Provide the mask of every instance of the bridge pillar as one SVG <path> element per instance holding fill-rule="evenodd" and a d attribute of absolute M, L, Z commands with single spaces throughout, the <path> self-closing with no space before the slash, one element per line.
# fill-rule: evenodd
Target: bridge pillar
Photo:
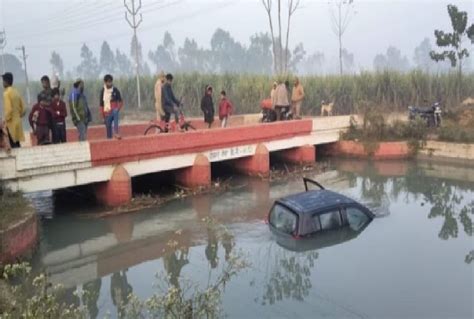
<path fill-rule="evenodd" d="M 314 146 L 310 145 L 305 145 L 300 147 L 284 150 L 280 152 L 280 156 L 284 161 L 295 164 L 308 164 L 316 162 L 316 150 Z"/>
<path fill-rule="evenodd" d="M 235 169 L 240 172 L 247 175 L 252 176 L 257 176 L 268 177 L 270 170 L 270 161 L 269 152 L 265 145 L 259 144 L 256 149 L 256 151 L 253 156 L 236 159 L 233 164 Z"/>
<path fill-rule="evenodd" d="M 201 154 L 198 154 L 195 159 L 193 167 L 190 167 L 178 170 L 176 174 L 176 181 L 181 185 L 188 188 L 208 187 L 211 183 L 211 168 L 210 163 L 207 157 Z"/>
<path fill-rule="evenodd" d="M 132 197 L 132 192 L 131 179 L 127 171 L 123 166 L 119 165 L 114 170 L 112 174 L 111 178 L 108 182 L 104 182 L 97 184 L 95 192 L 96 192 L 96 197 L 100 203 L 111 207 L 115 207 L 129 203 Z"/>

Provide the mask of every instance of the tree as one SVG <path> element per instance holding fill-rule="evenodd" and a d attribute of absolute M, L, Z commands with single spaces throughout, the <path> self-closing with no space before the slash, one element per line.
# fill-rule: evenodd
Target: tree
<path fill-rule="evenodd" d="M 307 75 L 322 74 L 324 74 L 324 71 L 325 57 L 323 52 L 316 52 L 308 56 L 300 63 L 298 72 L 303 73 Z"/>
<path fill-rule="evenodd" d="M 58 73 L 60 78 L 63 78 L 64 76 L 64 66 L 63 61 L 60 55 L 55 51 L 53 51 L 51 55 L 50 62 L 51 65 L 54 73 Z"/>
<path fill-rule="evenodd" d="M 299 43 L 294 49 L 291 55 L 290 56 L 287 52 L 286 57 L 287 55 L 290 59 L 290 63 L 289 64 L 290 70 L 297 72 L 297 67 L 301 62 L 304 58 L 306 54 L 306 52 L 304 49 L 303 43 Z"/>
<path fill-rule="evenodd" d="M 149 58 L 156 67 L 156 71 L 165 70 L 172 72 L 176 71 L 179 67 L 179 63 L 176 61 L 175 57 L 176 55 L 174 46 L 175 44 L 173 39 L 170 33 L 167 30 L 164 35 L 163 43 L 158 45 L 157 49 L 154 52 L 150 51 L 148 55 Z"/>
<path fill-rule="evenodd" d="M 402 55 L 400 50 L 392 46 L 387 49 L 385 56 L 384 54 L 379 54 L 375 56 L 373 64 L 374 64 L 374 69 L 378 71 L 389 70 L 395 70 L 403 72 L 409 71 L 410 67 L 409 61 L 407 57 Z"/>
<path fill-rule="evenodd" d="M 300 6 L 300 0 L 287 0 L 288 9 L 287 14 L 286 37 L 285 50 L 283 47 L 282 36 L 283 38 L 282 29 L 282 0 L 276 0 L 277 4 L 278 35 L 276 36 L 274 31 L 272 14 L 273 8 L 273 0 L 261 0 L 267 14 L 272 40 L 274 72 L 278 74 L 287 74 L 290 58 L 289 45 L 291 22 L 292 17 Z"/>
<path fill-rule="evenodd" d="M 469 53 L 468 49 L 463 47 L 463 38 L 467 36 L 473 44 L 474 42 L 474 24 L 471 24 L 468 28 L 468 17 L 467 12 L 461 11 L 454 5 L 448 5 L 448 13 L 450 17 L 453 32 L 449 33 L 439 30 L 434 31 L 437 46 L 446 49 L 442 52 L 430 51 L 430 57 L 437 62 L 447 60 L 451 62 L 452 67 L 458 66 L 459 74 L 462 74 L 463 59 L 469 57 Z"/>
<path fill-rule="evenodd" d="M 178 50 L 178 54 L 182 71 L 192 71 L 205 72 L 210 70 L 210 66 L 209 59 L 210 52 L 204 50 L 198 47 L 197 42 L 193 39 L 186 38 L 184 42 L 183 47 Z"/>
<path fill-rule="evenodd" d="M 267 33 L 254 34 L 250 39 L 250 44 L 247 50 L 247 55 L 246 70 L 251 73 L 264 74 L 271 74 L 272 70 L 272 41 L 270 37 Z"/>
<path fill-rule="evenodd" d="M 354 65 L 354 54 L 345 49 L 343 49 L 341 53 L 342 53 L 342 59 L 344 68 L 346 71 L 350 71 L 353 69 Z"/>
<path fill-rule="evenodd" d="M 99 68 L 97 60 L 94 56 L 92 52 L 85 43 L 81 48 L 81 62 L 79 66 L 77 68 L 78 73 L 80 74 L 82 78 L 87 79 L 94 79 L 98 77 L 99 73 Z"/>
<path fill-rule="evenodd" d="M 334 34 L 338 37 L 339 49 L 339 69 L 341 76 L 343 73 L 343 48 L 342 39 L 355 13 L 353 4 L 353 0 L 332 0 L 330 9 L 332 21 L 332 27 Z"/>
<path fill-rule="evenodd" d="M 103 41 L 101 48 L 100 57 L 100 67 L 102 71 L 103 72 L 107 74 L 114 73 L 116 69 L 116 63 L 114 54 L 109 45 L 107 41 Z"/>
<path fill-rule="evenodd" d="M 216 72 L 224 73 L 225 72 L 237 72 L 241 70 L 244 64 L 246 51 L 242 45 L 231 37 L 230 33 L 219 28 L 218 28 L 213 35 L 211 41 L 212 62 Z"/>
<path fill-rule="evenodd" d="M 116 68 L 117 74 L 123 76 L 130 76 L 133 72 L 132 63 L 125 53 L 123 53 L 118 49 L 117 49 L 115 54 Z"/>

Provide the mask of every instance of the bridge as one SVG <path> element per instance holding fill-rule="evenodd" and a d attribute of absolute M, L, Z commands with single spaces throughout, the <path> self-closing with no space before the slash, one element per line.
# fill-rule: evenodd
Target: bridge
<path fill-rule="evenodd" d="M 108 206 L 117 206 L 125 204 L 132 198 L 132 177 L 172 170 L 177 183 L 185 187 L 193 188 L 211 185 L 211 163 L 227 161 L 231 167 L 244 174 L 268 176 L 270 167 L 270 153 L 277 152 L 285 161 L 293 163 L 307 163 L 314 162 L 316 157 L 315 145 L 337 142 L 340 132 L 349 128 L 350 116 L 342 116 L 311 118 L 295 121 L 258 124 L 256 116 L 235 116 L 231 127 L 223 129 L 201 129 L 184 133 L 172 133 L 147 136 L 142 135 L 147 124 L 132 124 L 121 126 L 122 140 L 106 140 L 104 126 L 91 127 L 89 131 L 89 140 L 85 142 L 71 142 L 64 144 L 26 147 L 14 150 L 9 154 L 0 151 L 0 181 L 6 184 L 10 189 L 31 192 L 60 189 L 90 184 L 94 189 L 98 200 Z M 71 140 L 75 135 L 75 129 L 68 131 Z"/>

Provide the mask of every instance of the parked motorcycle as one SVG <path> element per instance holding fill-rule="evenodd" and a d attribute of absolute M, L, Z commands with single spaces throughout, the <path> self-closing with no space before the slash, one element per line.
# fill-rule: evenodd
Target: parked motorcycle
<path fill-rule="evenodd" d="M 418 117 L 426 121 L 428 127 L 440 127 L 442 120 L 442 111 L 440 102 L 436 102 L 429 107 L 424 107 L 410 106 L 408 107 L 409 115 L 409 119 L 410 121 L 414 120 Z"/>
<path fill-rule="evenodd" d="M 265 123 L 268 122 L 273 122 L 277 121 L 277 112 L 273 109 L 272 105 L 272 101 L 270 99 L 266 99 L 261 102 L 262 115 L 261 122 Z M 281 119 L 282 121 L 291 120 L 293 119 L 293 114 L 292 114 L 290 106 L 286 107 L 281 108 Z"/>

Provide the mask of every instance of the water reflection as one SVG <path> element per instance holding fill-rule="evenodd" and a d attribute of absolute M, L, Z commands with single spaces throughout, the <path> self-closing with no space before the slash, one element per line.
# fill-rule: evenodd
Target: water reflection
<path fill-rule="evenodd" d="M 113 303 L 117 310 L 117 314 L 119 315 L 119 318 L 125 318 L 125 310 L 129 300 L 129 296 L 133 291 L 132 287 L 129 283 L 127 277 L 127 270 L 122 271 L 114 273 L 111 278 L 110 282 L 111 282 L 110 292 Z"/>
<path fill-rule="evenodd" d="M 219 288 L 224 296 L 224 306 L 233 308 L 233 317 L 262 317 L 267 314 L 281 315 L 280 310 L 289 306 L 288 317 L 294 312 L 303 317 L 315 317 L 315 300 L 324 288 L 329 291 L 328 296 L 334 300 L 345 294 L 344 304 L 350 304 L 359 311 L 378 307 L 357 297 L 362 284 L 373 293 L 387 294 L 391 297 L 379 307 L 395 304 L 403 308 L 390 284 L 373 285 L 353 273 L 353 269 L 369 269 L 380 262 L 385 270 L 371 269 L 382 282 L 388 273 L 404 272 L 393 276 L 412 291 L 423 292 L 422 287 L 441 285 L 440 278 L 446 270 L 467 276 L 458 268 L 474 261 L 474 251 L 466 252 L 466 236 L 472 236 L 474 174 L 462 168 L 396 161 L 372 163 L 352 160 L 333 162 L 328 172 L 313 177 L 328 188 L 344 192 L 357 199 L 379 205 L 389 204 L 392 214 L 388 218 L 378 219 L 357 231 L 345 229 L 301 243 L 271 239 L 267 226 L 263 223 L 273 200 L 304 189 L 301 180 L 281 181 L 274 183 L 257 179 L 238 181 L 236 187 L 225 193 L 204 195 L 171 202 L 163 206 L 138 213 L 102 219 L 86 218 L 82 216 L 57 214 L 53 219 L 43 221 L 41 246 L 38 252 L 38 267 L 47 269 L 55 283 L 62 283 L 68 288 L 67 297 L 72 303 L 80 303 L 73 293 L 76 287 L 83 287 L 82 303 L 87 309 L 91 318 L 100 318 L 109 310 L 117 309 L 116 316 L 123 317 L 128 295 L 133 292 L 142 296 L 150 296 L 150 287 L 156 273 L 164 274 L 157 279 L 165 292 L 173 288 L 181 295 L 188 286 L 187 278 L 198 281 L 202 287 L 217 280 L 222 270 L 232 262 L 233 254 L 243 249 L 254 268 L 231 283 L 232 289 Z M 419 249 L 421 244 L 407 232 L 401 232 L 399 227 L 406 227 L 425 236 L 423 244 L 427 246 L 426 259 L 443 258 L 443 270 L 428 270 L 419 278 L 428 278 L 429 282 L 414 283 L 408 280 L 407 270 L 417 266 L 416 253 L 411 247 Z M 449 241 L 459 259 L 437 255 L 450 253 L 439 247 L 440 240 Z M 450 299 L 451 303 L 465 312 L 466 306 L 460 301 Z M 432 302 L 424 302 L 423 297 L 415 297 L 427 310 Z M 466 287 L 459 283 L 456 288 L 466 296 Z M 384 314 L 375 311 L 371 317 L 380 317 Z M 327 309 L 321 315 L 338 313 Z M 340 275 L 344 275 L 345 281 L 339 285 Z M 183 296 L 183 303 L 190 300 L 189 296 Z M 417 225 L 413 227 L 413 217 L 417 217 Z M 215 228 L 211 221 L 221 226 Z"/>
<path fill-rule="evenodd" d="M 400 162 L 396 161 L 391 163 L 392 167 L 398 166 L 396 172 L 380 163 L 375 163 L 356 161 L 357 165 L 351 165 L 345 160 L 335 161 L 335 166 L 346 172 L 348 178 L 354 182 L 361 181 L 361 198 L 375 202 L 382 202 L 384 196 L 388 193 L 388 188 L 391 187 L 390 195 L 397 201 L 401 193 L 406 195 L 405 202 L 417 201 L 421 199 L 423 205 L 428 204 L 432 206 L 428 215 L 428 219 L 443 219 L 443 223 L 438 233 L 438 237 L 443 240 L 447 240 L 457 238 L 459 234 L 459 225 L 461 225 L 465 234 L 469 236 L 473 236 L 474 201 L 466 202 L 472 198 L 472 190 L 474 186 L 474 180 L 469 179 L 470 175 L 465 173 L 466 168 L 461 167 L 457 170 L 450 167 L 451 175 L 445 176 L 445 169 L 443 165 L 423 162 Z M 465 263 L 471 263 L 474 252 L 470 251 L 465 258 Z M 469 198 L 464 197 L 467 191 L 469 194 Z M 447 176 L 451 179 L 446 180 Z"/>
<path fill-rule="evenodd" d="M 83 303 L 86 307 L 90 318 L 93 319 L 97 319 L 99 311 L 98 304 L 102 282 L 101 277 L 96 279 L 88 282 L 84 284 L 82 288 L 83 292 L 82 299 Z"/>

